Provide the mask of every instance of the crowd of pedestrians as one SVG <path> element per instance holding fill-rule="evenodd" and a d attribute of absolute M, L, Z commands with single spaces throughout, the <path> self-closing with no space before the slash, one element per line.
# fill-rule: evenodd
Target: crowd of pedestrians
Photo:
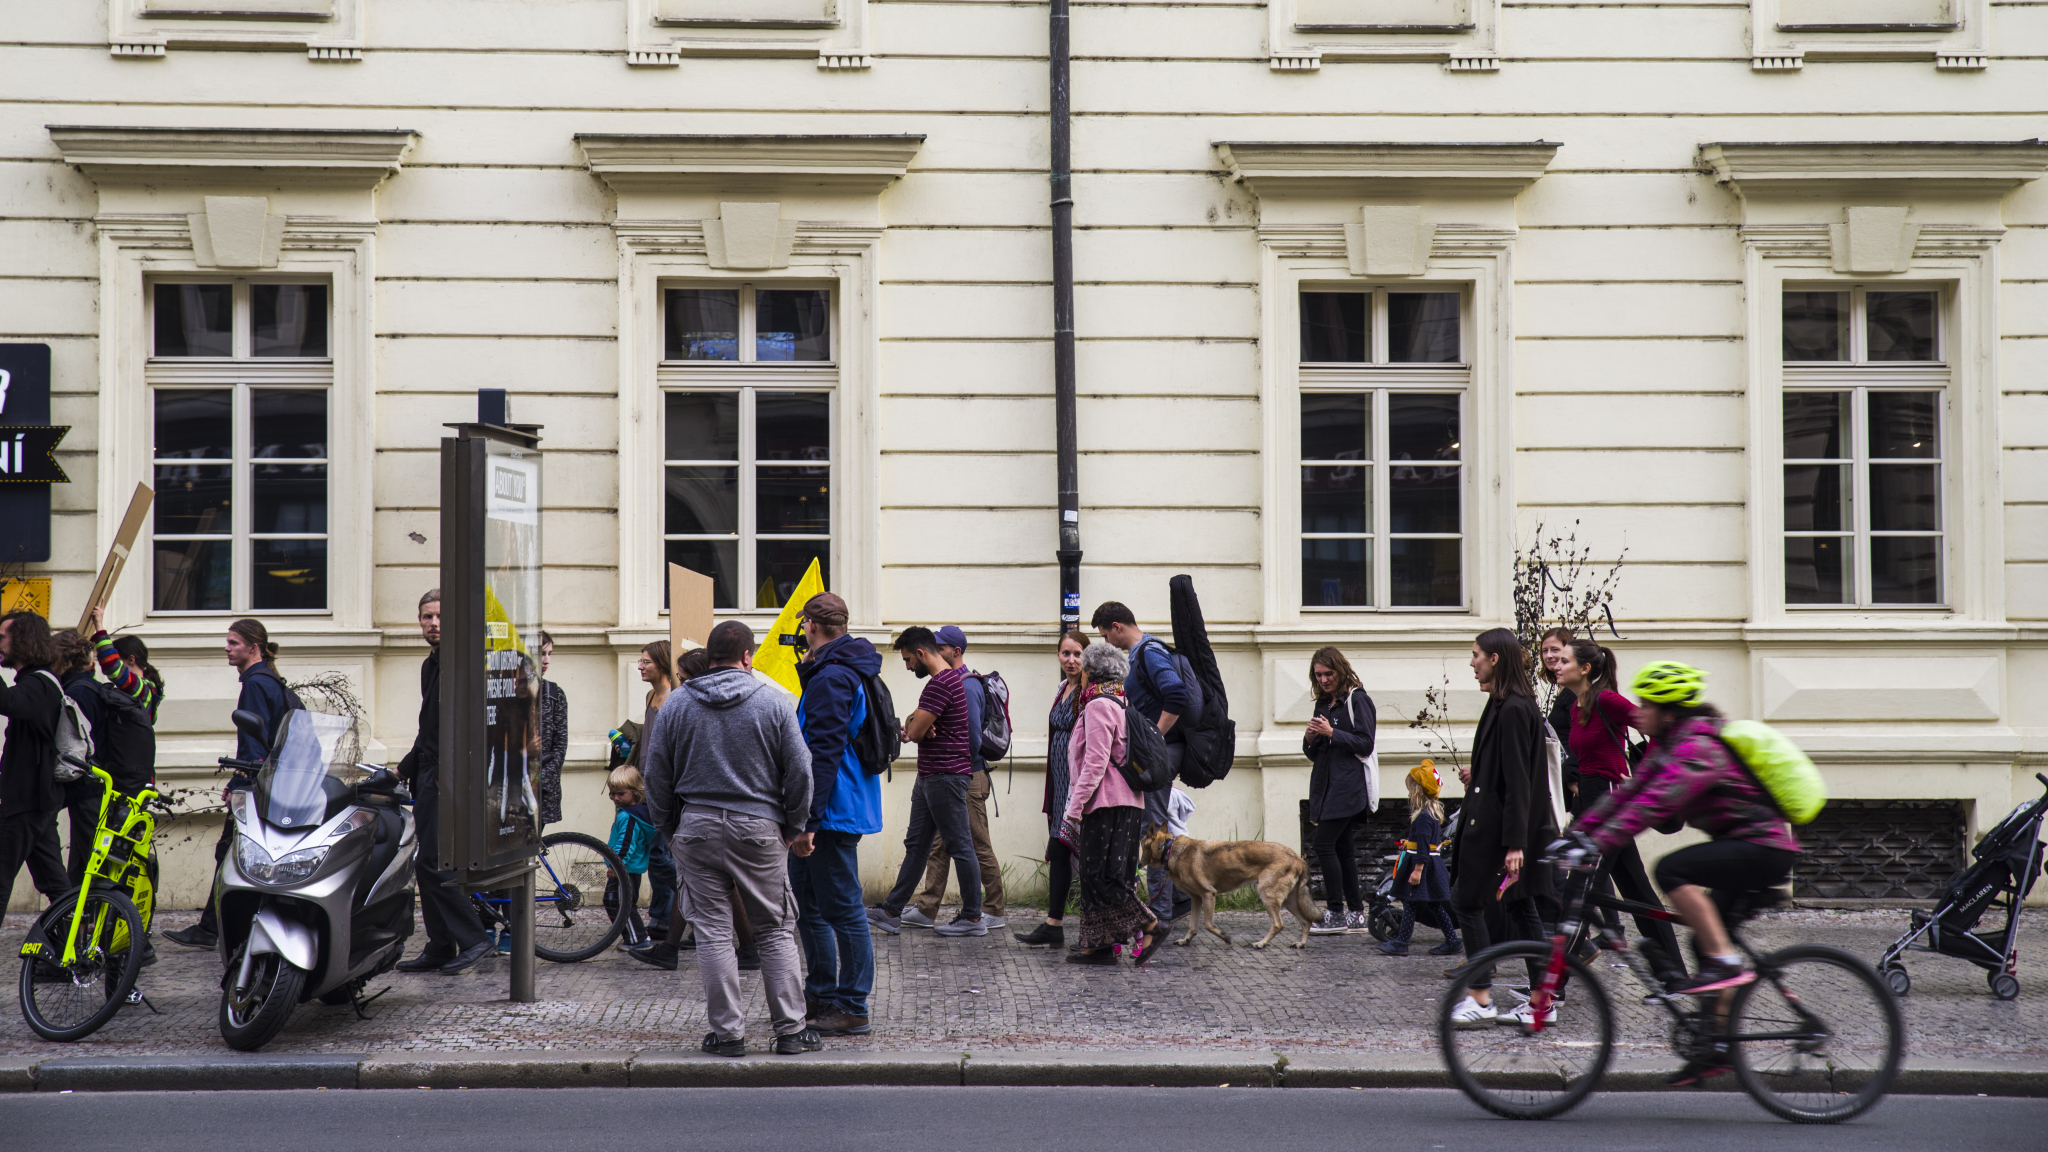
<path fill-rule="evenodd" d="M 756 637 L 741 621 L 718 623 L 703 647 L 678 655 L 662 640 L 641 650 L 642 714 L 616 729 L 606 787 L 615 808 L 610 844 L 625 865 L 607 898 L 648 909 L 625 942 L 634 958 L 670 971 L 694 948 L 711 1030 L 704 1051 L 737 1056 L 746 1049 L 739 971 L 761 970 L 776 1053 L 816 1050 L 825 1037 L 868 1034 L 876 970 L 873 934 L 924 928 L 944 937 L 984 936 L 1006 925 L 1003 876 L 989 836 L 990 758 L 1008 747 L 1008 694 L 998 677 L 968 667 L 969 638 L 959 626 L 904 628 L 891 647 L 921 686 L 915 705 L 900 721 L 880 675 L 884 657 L 869 640 L 849 634 L 846 601 L 827 591 L 801 605 L 803 644 L 795 699 L 752 672 Z M 1469 666 L 1486 699 L 1467 762 L 1457 767 L 1466 796 L 1455 821 L 1447 819 L 1438 769 L 1427 761 L 1404 777 L 1409 822 L 1391 877 L 1400 925 L 1378 950 L 1405 957 L 1418 923 L 1442 935 L 1430 955 L 1477 952 L 1503 940 L 1544 938 L 1555 915 L 1550 873 L 1534 857 L 1558 833 L 1545 771 L 1546 740 L 1563 745 L 1563 790 L 1573 813 L 1588 812 L 1627 780 L 1642 752 L 1611 652 L 1560 628 L 1543 636 L 1538 674 L 1558 689 L 1548 719 L 1537 707 L 1527 653 L 1511 631 L 1493 628 L 1474 641 Z M 1162 867 L 1140 867 L 1138 845 L 1155 827 L 1185 836 L 1194 801 L 1180 787 L 1145 788 L 1131 772 L 1134 744 L 1152 744 L 1176 768 L 1187 753 L 1182 718 L 1201 712 L 1200 686 L 1186 662 L 1113 600 L 1096 609 L 1090 626 L 1058 638 L 1059 683 L 1049 704 L 1043 802 L 1048 905 L 1043 923 L 1013 935 L 1021 945 L 1066 948 L 1070 907 L 1082 920 L 1067 963 L 1115 965 L 1123 949 L 1144 965 L 1187 906 Z M 22 866 L 53 900 L 79 883 L 99 786 L 59 777 L 57 731 L 67 708 L 110 736 L 137 722 L 148 732 L 165 685 L 135 638 L 52 631 L 41 616 L 19 611 L 0 618 L 1 711 L 8 723 L 0 763 L 0 903 Z M 1377 806 L 1377 709 L 1343 652 L 1325 646 L 1309 661 L 1314 703 L 1302 746 L 1311 767 L 1306 808 L 1328 908 L 1310 930 L 1323 936 L 1369 929 L 1356 844 Z M 400 971 L 462 972 L 510 940 L 495 939 L 438 863 L 440 592 L 421 597 L 417 623 L 430 650 L 421 667 L 418 739 L 397 767 L 414 796 L 423 948 Z M 283 715 L 302 704 L 277 670 L 278 649 L 258 620 L 231 623 L 224 655 L 241 680 L 237 705 L 264 722 L 236 739 L 240 775 L 261 761 Z M 865 907 L 857 854 L 862 838 L 883 833 L 881 783 L 898 740 L 917 746 L 902 864 L 882 901 Z M 537 814 L 543 826 L 562 821 L 561 775 L 568 748 L 568 701 L 559 685 L 543 680 Z M 1631 899 L 1656 900 L 1640 856 L 1629 843 L 1610 853 L 1599 880 Z M 1684 980 L 1684 963 L 1668 922 L 1643 920 L 1646 951 L 1671 980 Z M 120 788 L 141 787 L 153 778 L 153 732 L 145 754 L 107 751 Z M 1462 1026 L 1502 1017 L 1483 973 L 1454 1014 Z M 213 948 L 219 931 L 211 902 L 194 927 L 165 935 L 183 945 Z M 69 813 L 72 849 L 68 866 L 57 849 L 59 816 Z M 950 876 L 961 897 L 952 919 L 937 914 Z M 541 633 L 537 665 L 547 673 L 555 641 Z"/>

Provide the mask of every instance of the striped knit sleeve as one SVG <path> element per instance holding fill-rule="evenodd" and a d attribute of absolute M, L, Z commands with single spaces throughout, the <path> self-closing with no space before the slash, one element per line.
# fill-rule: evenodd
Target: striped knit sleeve
<path fill-rule="evenodd" d="M 135 698 L 147 710 L 153 713 L 156 706 L 156 689 L 120 656 L 107 633 L 99 631 L 93 637 L 95 655 L 102 673 L 111 683 Z"/>

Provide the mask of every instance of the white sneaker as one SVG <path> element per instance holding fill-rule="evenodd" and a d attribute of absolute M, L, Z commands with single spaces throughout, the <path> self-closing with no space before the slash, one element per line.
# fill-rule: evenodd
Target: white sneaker
<path fill-rule="evenodd" d="M 1468 995 L 1453 1010 L 1451 1016 L 1453 1028 L 1466 1030 L 1489 1027 L 1500 1017 L 1491 1005 L 1482 1006 Z"/>
<path fill-rule="evenodd" d="M 1007 921 L 1005 916 L 983 912 L 982 920 L 983 926 L 988 929 L 994 929 L 1007 927 Z"/>
<path fill-rule="evenodd" d="M 1497 1019 L 1500 1024 L 1510 1026 L 1533 1027 L 1538 1019 L 1532 1001 L 1525 1001 L 1512 1011 L 1498 1015 Z M 1552 1006 L 1543 1013 L 1542 1024 L 1547 1028 L 1555 1025 L 1557 1005 L 1562 1003 L 1562 996 L 1554 1000 Z"/>
<path fill-rule="evenodd" d="M 900 916 L 900 922 L 903 927 L 910 927 L 931 929 L 936 927 L 936 920 L 913 907 L 904 909 Z"/>

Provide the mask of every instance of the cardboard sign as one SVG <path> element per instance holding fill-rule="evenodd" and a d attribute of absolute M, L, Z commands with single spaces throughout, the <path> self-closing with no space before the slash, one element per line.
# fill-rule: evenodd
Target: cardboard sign
<path fill-rule="evenodd" d="M 155 494 L 148 485 L 139 483 L 85 605 L 77 628 L 82 634 L 90 635 L 92 612 L 106 601 L 118 579 L 147 518 Z"/>
<path fill-rule="evenodd" d="M 679 661 L 684 653 L 693 648 L 704 646 L 714 623 L 713 608 L 714 582 L 712 577 L 669 563 L 668 568 L 670 599 L 670 639 L 673 659 Z"/>

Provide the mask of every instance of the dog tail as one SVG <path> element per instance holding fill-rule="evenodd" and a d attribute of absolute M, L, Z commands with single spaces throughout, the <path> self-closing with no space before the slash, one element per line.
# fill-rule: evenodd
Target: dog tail
<path fill-rule="evenodd" d="M 1289 896 L 1288 902 L 1289 910 L 1306 925 L 1312 925 L 1320 921 L 1320 915 L 1315 909 L 1304 864 L 1303 872 Z"/>

